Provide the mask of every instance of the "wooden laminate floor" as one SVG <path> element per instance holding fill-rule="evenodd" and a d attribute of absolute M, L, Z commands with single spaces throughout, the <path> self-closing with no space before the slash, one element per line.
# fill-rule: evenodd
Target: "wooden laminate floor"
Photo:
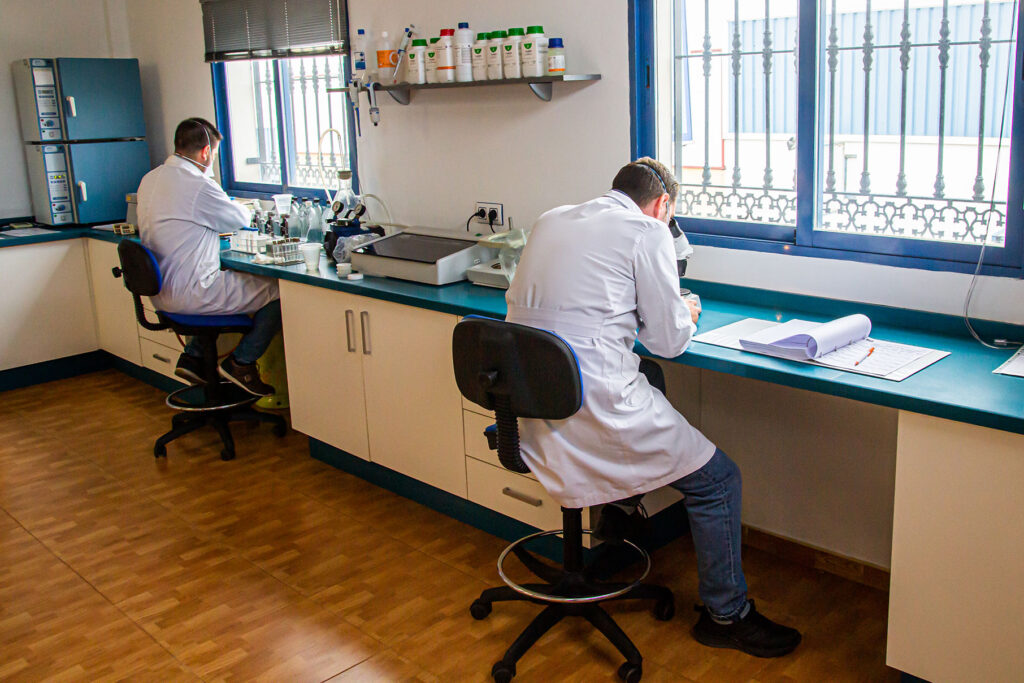
<path fill-rule="evenodd" d="M 488 681 L 491 665 L 539 608 L 526 604 L 498 604 L 489 618 L 477 623 L 467 609 L 480 589 L 499 583 L 493 563 L 505 542 L 309 458 L 306 438 L 294 433 L 279 441 L 265 428 L 236 427 L 238 459 L 221 463 L 215 433 L 202 431 L 171 444 L 167 461 L 154 462 L 151 441 L 169 426 L 161 392 L 112 370 L 0 394 L 0 681 L 83 681 L 128 679 L 146 681 Z M 751 592 L 763 612 L 800 628 L 805 641 L 793 655 L 772 661 L 700 646 L 690 636 L 697 583 L 693 550 L 685 537 L 656 552 L 654 579 L 674 589 L 679 613 L 671 623 L 656 622 L 645 607 L 617 604 L 609 608 L 645 656 L 643 681 L 895 681 L 899 675 L 884 666 L 886 594 L 748 549 L 744 561 Z M 621 657 L 588 626 L 573 620 L 562 623 L 519 662 L 517 681 L 613 681 Z"/>

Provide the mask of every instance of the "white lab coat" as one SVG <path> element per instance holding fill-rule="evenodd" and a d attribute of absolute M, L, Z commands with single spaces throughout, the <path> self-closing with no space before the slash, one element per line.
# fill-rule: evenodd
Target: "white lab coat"
<path fill-rule="evenodd" d="M 562 206 L 542 215 L 530 235 L 507 296 L 508 321 L 550 330 L 562 336 L 575 350 L 582 374 L 583 404 L 578 413 L 563 421 L 520 419 L 522 457 L 547 491 L 563 506 L 575 508 L 601 504 L 659 488 L 701 468 L 714 454 L 715 446 L 687 422 L 638 370 L 640 358 L 632 351 L 637 338 L 651 352 L 667 358 L 682 354 L 696 328 L 681 296 L 673 241 L 667 225 L 647 216 L 624 194 L 615 191 L 578 206 Z"/>
<path fill-rule="evenodd" d="M 160 293 L 152 298 L 155 308 L 165 312 L 207 315 L 253 313 L 279 297 L 277 280 L 238 272 L 220 270 L 220 246 L 219 233 L 235 231 L 250 224 L 251 214 L 247 208 L 231 200 L 214 180 L 206 177 L 194 163 L 172 155 L 163 164 L 145 175 L 138 188 L 138 217 L 141 243 L 154 252 L 161 270 L 163 283 Z"/>

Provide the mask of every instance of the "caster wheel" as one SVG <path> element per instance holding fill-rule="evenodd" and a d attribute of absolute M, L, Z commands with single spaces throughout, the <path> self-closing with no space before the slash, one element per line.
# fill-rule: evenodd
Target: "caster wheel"
<path fill-rule="evenodd" d="M 283 424 L 275 424 L 273 428 L 272 432 L 275 436 L 280 438 L 285 436 L 287 432 L 287 426 Z"/>
<path fill-rule="evenodd" d="M 674 617 L 675 611 L 674 600 L 671 598 L 668 599 L 656 601 L 653 612 L 655 618 L 660 621 L 669 621 Z"/>
<path fill-rule="evenodd" d="M 619 678 L 626 683 L 639 683 L 642 677 L 642 667 L 638 664 L 633 664 L 629 662 L 625 662 L 617 671 Z"/>
<path fill-rule="evenodd" d="M 479 601 L 478 600 L 473 602 L 470 608 L 470 612 L 472 617 L 477 620 L 481 620 L 487 617 L 491 613 L 492 609 L 491 603 Z"/>
<path fill-rule="evenodd" d="M 235 452 L 232 450 L 224 449 L 221 453 L 221 461 L 230 461 L 235 459 Z"/>
<path fill-rule="evenodd" d="M 515 665 L 509 666 L 500 661 L 492 667 L 492 677 L 495 683 L 509 683 L 515 675 Z"/>
<path fill-rule="evenodd" d="M 165 446 L 154 446 L 154 457 L 159 458 L 166 457 L 167 453 Z"/>

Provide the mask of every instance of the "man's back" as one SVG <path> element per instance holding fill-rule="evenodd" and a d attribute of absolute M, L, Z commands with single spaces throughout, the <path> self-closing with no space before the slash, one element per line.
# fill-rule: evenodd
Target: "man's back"
<path fill-rule="evenodd" d="M 521 420 L 523 458 L 547 490 L 563 505 L 574 507 L 604 503 L 660 487 L 702 466 L 712 455 L 715 447 L 678 415 L 660 392 L 654 392 L 639 372 L 639 358 L 632 350 L 638 337 L 652 352 L 671 357 L 683 352 L 694 329 L 688 308 L 679 295 L 674 247 L 667 225 L 647 216 L 625 195 L 615 191 L 585 204 L 559 208 L 542 215 L 532 231 L 507 296 L 508 321 L 554 331 L 572 346 L 579 360 L 584 391 L 584 404 L 576 415 L 562 421 Z"/>

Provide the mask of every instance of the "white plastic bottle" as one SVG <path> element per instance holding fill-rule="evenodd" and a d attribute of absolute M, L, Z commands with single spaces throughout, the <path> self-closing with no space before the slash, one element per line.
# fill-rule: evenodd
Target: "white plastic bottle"
<path fill-rule="evenodd" d="M 437 83 L 437 45 L 440 40 L 439 36 L 430 39 L 426 53 L 425 70 L 427 83 Z"/>
<path fill-rule="evenodd" d="M 397 63 L 397 50 L 387 31 L 382 31 L 376 49 L 378 73 L 378 80 L 383 83 L 388 84 L 392 83 L 395 73 L 395 67 Z"/>
<path fill-rule="evenodd" d="M 524 32 L 523 28 L 510 28 L 503 45 L 502 56 L 503 72 L 506 79 L 522 78 L 522 65 L 520 51 L 520 46 L 523 40 Z"/>
<path fill-rule="evenodd" d="M 566 61 L 562 38 L 549 38 L 548 63 L 548 75 L 564 75 L 566 71 Z"/>
<path fill-rule="evenodd" d="M 469 82 L 474 80 L 472 69 L 472 57 L 473 35 L 468 22 L 460 22 L 454 36 L 455 64 L 456 68 L 455 73 L 455 80 L 458 82 Z"/>
<path fill-rule="evenodd" d="M 474 81 L 480 81 L 487 80 L 487 61 L 488 33 L 478 33 L 476 40 L 472 47 L 471 64 L 472 62 L 472 76 Z"/>
<path fill-rule="evenodd" d="M 365 78 L 369 81 L 378 81 L 378 71 L 375 46 L 376 42 L 371 33 L 365 34 Z"/>
<path fill-rule="evenodd" d="M 426 83 L 426 63 L 427 41 L 424 39 L 414 39 L 411 48 L 408 52 L 405 65 L 406 71 L 406 80 L 412 84 L 421 84 Z"/>
<path fill-rule="evenodd" d="M 360 28 L 357 31 L 353 46 L 352 63 L 353 61 L 353 77 L 358 78 L 362 81 L 366 80 L 367 67 L 366 60 L 367 38 L 365 29 Z"/>
<path fill-rule="evenodd" d="M 503 44 L 508 34 L 504 31 L 493 31 L 489 35 L 487 58 L 487 76 L 488 80 L 501 80 L 503 77 L 503 65 L 502 60 Z"/>
<path fill-rule="evenodd" d="M 521 44 L 520 48 L 522 67 L 522 73 L 524 77 L 539 77 L 547 75 L 548 69 L 548 41 L 543 32 L 543 26 L 530 26 L 527 30 L 527 34 Z"/>
<path fill-rule="evenodd" d="M 454 82 L 456 74 L 455 53 L 453 41 L 455 30 L 449 28 L 447 29 L 442 29 L 440 38 L 437 44 L 437 83 L 447 83 Z"/>

